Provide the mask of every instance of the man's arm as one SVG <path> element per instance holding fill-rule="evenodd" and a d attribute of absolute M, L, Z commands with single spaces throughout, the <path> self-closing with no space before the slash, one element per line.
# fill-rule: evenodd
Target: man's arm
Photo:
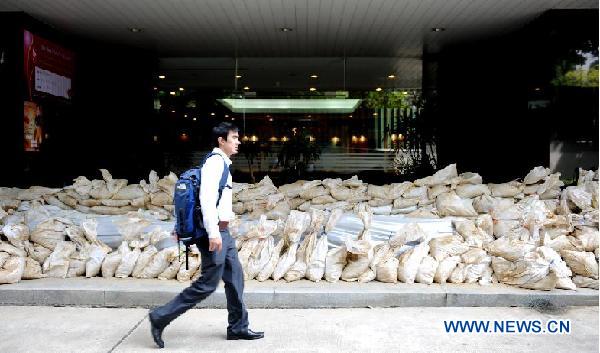
<path fill-rule="evenodd" d="M 208 234 L 209 239 L 220 239 L 218 211 L 216 206 L 218 195 L 219 182 L 224 168 L 222 159 L 218 156 L 209 157 L 201 170 L 200 203 L 203 216 L 203 222 Z"/>

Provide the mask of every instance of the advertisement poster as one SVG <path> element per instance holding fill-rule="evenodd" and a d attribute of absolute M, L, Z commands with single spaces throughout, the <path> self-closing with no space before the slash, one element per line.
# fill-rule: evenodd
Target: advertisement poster
<path fill-rule="evenodd" d="M 72 98 L 72 79 L 74 75 L 74 53 L 68 49 L 28 31 L 24 29 L 24 74 L 26 90 L 24 100 L 24 151 L 39 151 L 46 135 L 47 126 L 42 123 L 43 112 L 54 111 L 56 116 L 57 110 Z"/>

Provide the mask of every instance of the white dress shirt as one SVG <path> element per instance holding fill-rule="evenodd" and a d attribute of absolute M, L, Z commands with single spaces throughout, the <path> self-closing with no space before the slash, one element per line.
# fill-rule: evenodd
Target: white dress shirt
<path fill-rule="evenodd" d="M 223 189 L 218 208 L 217 205 L 219 184 L 224 168 L 223 160 L 229 167 L 232 162 L 228 156 L 219 148 L 214 148 L 212 152 L 221 155 L 219 156 L 213 155 L 207 159 L 204 165 L 201 169 L 201 181 L 199 197 L 203 216 L 203 223 L 208 234 L 209 238 L 220 238 L 219 225 L 219 221 L 229 221 L 233 219 L 232 202 L 232 177 L 230 172 L 227 179 L 227 186 Z"/>

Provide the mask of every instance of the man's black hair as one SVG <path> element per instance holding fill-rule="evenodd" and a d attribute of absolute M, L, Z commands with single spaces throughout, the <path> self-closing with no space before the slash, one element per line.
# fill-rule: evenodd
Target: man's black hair
<path fill-rule="evenodd" d="M 227 140 L 228 135 L 230 131 L 237 132 L 239 131 L 239 128 L 235 125 L 229 122 L 220 122 L 220 123 L 214 126 L 212 130 L 212 136 L 215 147 L 219 147 L 218 140 L 219 137 L 221 137 L 225 140 Z"/>

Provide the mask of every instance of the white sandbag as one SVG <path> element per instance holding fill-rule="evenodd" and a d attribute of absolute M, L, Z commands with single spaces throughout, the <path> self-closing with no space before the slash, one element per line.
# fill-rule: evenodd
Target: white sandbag
<path fill-rule="evenodd" d="M 171 263 L 162 273 L 158 275 L 158 279 L 161 280 L 170 280 L 176 278 L 181 266 L 181 262 L 180 260 L 176 258 Z"/>
<path fill-rule="evenodd" d="M 256 252 L 260 252 L 260 248 L 262 248 L 262 243 L 260 238 L 254 238 L 244 241 L 238 253 L 238 258 L 242 267 L 245 273 L 247 270 L 247 266 L 251 255 Z"/>
<path fill-rule="evenodd" d="M 542 284 L 547 282 L 537 283 L 549 276 L 550 270 L 550 262 L 537 252 L 533 251 L 528 253 L 521 259 L 515 262 L 515 268 L 504 276 L 503 282 L 507 284 L 516 285 L 525 288 L 531 288 L 538 287 Z M 556 278 L 551 285 L 555 286 Z"/>
<path fill-rule="evenodd" d="M 316 232 L 313 232 L 306 237 L 302 242 L 298 249 L 295 262 L 286 273 L 284 277 L 286 281 L 290 282 L 295 281 L 301 279 L 306 275 L 308 258 L 310 258 L 316 242 Z M 318 219 L 313 219 L 317 222 L 319 222 Z M 315 218 L 319 218 L 315 214 Z"/>
<path fill-rule="evenodd" d="M 504 238 L 499 238 L 492 242 L 486 245 L 486 249 L 488 253 L 494 256 L 498 256 L 510 261 L 517 261 L 524 258 L 526 254 L 534 250 L 535 250 L 535 245 L 518 240 L 510 239 L 507 237 L 502 237 Z"/>
<path fill-rule="evenodd" d="M 141 253 L 141 249 L 137 248 L 130 250 L 128 246 L 124 251 L 122 259 L 115 272 L 115 277 L 120 278 L 126 278 L 130 276 Z"/>
<path fill-rule="evenodd" d="M 529 185 L 537 183 L 547 177 L 551 172 L 550 168 L 545 168 L 541 166 L 539 166 L 534 168 L 525 176 L 524 180 L 524 184 Z"/>
<path fill-rule="evenodd" d="M 261 243 L 250 256 L 248 262 L 245 273 L 245 280 L 249 280 L 254 279 L 267 264 L 271 258 L 271 254 L 274 248 L 274 241 L 273 237 L 269 237 L 260 241 Z"/>
<path fill-rule="evenodd" d="M 277 220 L 279 219 L 286 220 L 291 210 L 290 205 L 290 203 L 286 200 L 282 200 L 284 201 L 279 202 L 274 208 L 269 211 L 268 211 L 266 215 L 268 219 L 273 220 Z"/>
<path fill-rule="evenodd" d="M 370 266 L 372 252 L 368 252 L 370 253 L 364 255 L 360 255 L 349 253 L 347 255 L 347 263 L 343 270 L 341 275 L 341 279 L 345 281 L 357 281 L 360 276 L 369 269 L 369 264 Z"/>
<path fill-rule="evenodd" d="M 86 267 L 86 261 L 81 259 L 75 259 L 71 258 L 69 261 L 69 266 L 66 277 L 68 278 L 79 277 L 85 275 Z"/>
<path fill-rule="evenodd" d="M 476 264 L 487 263 L 489 259 L 490 263 L 491 262 L 491 258 L 489 256 L 486 252 L 487 251 L 477 248 L 473 248 L 466 252 L 461 255 L 461 259 L 464 264 Z"/>
<path fill-rule="evenodd" d="M 270 254 L 269 260 L 266 264 L 260 271 L 256 277 L 257 280 L 261 282 L 267 280 L 272 275 L 274 271 L 280 256 L 284 244 L 284 240 L 282 238 L 272 250 Z"/>
<path fill-rule="evenodd" d="M 389 187 L 389 191 L 388 189 L 389 194 L 388 198 L 393 199 L 397 199 L 403 196 L 404 193 L 415 185 L 411 182 L 406 181 L 408 182 L 396 183 L 392 183 Z"/>
<path fill-rule="evenodd" d="M 342 185 L 342 181 L 343 182 L 341 178 L 334 178 L 336 179 L 327 178 L 322 181 L 322 185 L 329 189 Z"/>
<path fill-rule="evenodd" d="M 373 281 L 376 277 L 375 269 L 374 271 L 372 268 L 369 268 L 359 276 L 357 280 L 360 283 L 367 283 Z"/>
<path fill-rule="evenodd" d="M 327 214 L 325 211 L 316 209 L 311 209 L 309 213 L 310 215 L 310 220 L 311 218 L 310 224 L 307 230 L 308 233 L 315 233 L 319 234 L 325 225 L 326 218 Z M 307 255 L 309 255 L 308 252 Z"/>
<path fill-rule="evenodd" d="M 576 286 L 580 288 L 590 288 L 598 290 L 599 288 L 599 281 L 600 280 L 582 276 L 574 276 L 572 279 Z"/>
<path fill-rule="evenodd" d="M 419 266 L 417 274 L 415 278 L 416 282 L 426 284 L 432 284 L 438 265 L 439 264 L 437 260 L 430 256 L 425 256 L 421 262 Z"/>
<path fill-rule="evenodd" d="M 31 243 L 27 246 L 26 247 L 27 251 L 27 255 L 35 260 L 41 264 L 45 261 L 48 256 L 52 253 L 52 250 L 46 248 L 40 245 L 34 244 L 35 243 Z"/>
<path fill-rule="evenodd" d="M 390 257 L 380 262 L 376 265 L 376 269 L 375 271 L 376 275 L 376 279 L 381 282 L 388 283 L 397 283 L 397 273 L 398 269 L 399 261 L 396 257 Z"/>
<path fill-rule="evenodd" d="M 323 234 L 317 241 L 314 250 L 313 250 L 308 263 L 306 273 L 306 278 L 314 282 L 318 282 L 322 279 L 325 272 L 325 266 L 326 258 L 328 251 L 328 243 L 327 236 Z"/>
<path fill-rule="evenodd" d="M 390 206 L 390 210 L 392 205 L 394 200 L 388 199 L 372 199 L 368 201 L 368 203 L 369 205 L 374 208 L 384 206 Z"/>
<path fill-rule="evenodd" d="M 476 184 L 478 185 L 470 184 L 463 184 L 457 186 L 455 190 L 456 194 L 461 198 L 465 199 L 469 199 L 474 198 L 478 196 L 485 195 L 490 195 L 491 193 L 487 185 L 483 184 Z"/>
<path fill-rule="evenodd" d="M 52 218 L 47 220 L 40 223 L 31 233 L 29 239 L 34 242 L 47 248 L 53 250 L 59 242 L 63 241 L 65 237 L 66 224 L 54 218 Z"/>
<path fill-rule="evenodd" d="M 180 267 L 176 277 L 178 282 L 183 282 L 191 280 L 191 279 L 196 272 L 201 272 L 200 268 L 201 264 L 201 258 L 198 256 L 189 256 L 187 260 L 187 270 L 186 267 L 186 259 L 182 258 Z"/>
<path fill-rule="evenodd" d="M 472 247 L 476 247 L 480 248 L 493 241 L 494 237 L 490 235 L 486 232 L 476 226 L 475 222 L 467 219 L 461 220 L 456 219 L 453 222 L 457 232 L 463 237 L 464 241 L 468 246 Z"/>
<path fill-rule="evenodd" d="M 375 199 L 391 199 L 389 191 L 390 188 L 389 185 L 385 185 L 381 186 L 369 184 L 368 187 L 367 191 L 367 195 L 368 195 Z"/>
<path fill-rule="evenodd" d="M 89 278 L 97 276 L 100 272 L 101 266 L 107 254 L 106 249 L 100 246 L 96 245 L 91 245 L 89 252 L 89 258 L 86 263 L 86 269 L 85 276 Z"/>
<path fill-rule="evenodd" d="M 520 220 L 496 220 L 494 223 L 493 233 L 496 238 L 501 238 L 509 236 L 511 233 L 515 233 L 519 231 L 522 227 Z"/>
<path fill-rule="evenodd" d="M 341 218 L 343 214 L 343 210 L 339 209 L 334 209 L 329 216 L 325 228 L 325 232 L 326 234 L 330 232 L 334 229 L 338 222 Z"/>
<path fill-rule="evenodd" d="M 138 258 L 132 273 L 132 277 L 141 278 L 142 272 L 143 274 L 144 269 L 149 263 L 152 258 L 158 251 L 155 246 L 149 244 L 142 252 Z"/>
<path fill-rule="evenodd" d="M 358 175 L 353 175 L 351 178 L 347 179 L 342 182 L 342 185 L 349 187 L 356 188 L 363 186 L 363 184 L 362 180 L 359 180 L 357 176 Z"/>
<path fill-rule="evenodd" d="M 465 279 L 465 265 L 462 263 L 458 263 L 458 264 L 454 269 L 448 278 L 449 282 L 454 283 L 463 283 Z"/>
<path fill-rule="evenodd" d="M 415 186 L 405 191 L 402 197 L 406 199 L 427 199 L 428 197 L 428 187 L 426 186 Z"/>
<path fill-rule="evenodd" d="M 11 244 L 17 248 L 24 249 L 24 245 L 23 242 L 29 240 L 29 228 L 24 224 L 10 224 L 2 227 L 2 232 L 6 237 Z"/>
<path fill-rule="evenodd" d="M 273 280 L 276 281 L 282 278 L 288 271 L 296 261 L 296 254 L 298 249 L 299 243 L 292 243 L 279 259 L 272 276 Z"/>
<path fill-rule="evenodd" d="M 347 249 L 343 244 L 342 246 L 335 248 L 330 249 L 327 254 L 325 264 L 325 280 L 332 283 L 337 282 L 341 276 L 343 269 L 347 262 Z"/>
<path fill-rule="evenodd" d="M 438 195 L 449 192 L 450 191 L 450 187 L 446 185 L 434 185 L 428 188 L 428 199 L 433 200 L 435 200 Z"/>
<path fill-rule="evenodd" d="M 579 251 L 583 251 L 583 246 L 576 246 L 574 242 L 571 241 L 571 239 L 577 240 L 576 238 L 565 236 L 567 235 L 561 235 L 553 239 L 552 240 L 547 232 L 546 232 L 543 238 L 542 244 L 547 247 L 551 248 L 559 253 L 563 250 Z M 577 242 L 580 244 L 582 242 Z"/>
<path fill-rule="evenodd" d="M 441 261 L 448 257 L 453 257 L 457 255 L 461 255 L 469 250 L 469 246 L 464 242 L 463 243 L 462 238 L 454 235 L 449 235 L 451 236 L 440 237 L 430 240 L 430 253 L 437 261 Z"/>
<path fill-rule="evenodd" d="M 462 199 L 453 192 L 450 192 L 437 196 L 436 201 L 436 207 L 438 212 L 440 216 L 447 216 L 472 217 L 477 216 L 477 212 L 475 210 L 472 205 L 472 201 L 467 199 Z"/>
<path fill-rule="evenodd" d="M 26 280 L 44 278 L 46 277 L 46 275 L 42 273 L 42 268 L 39 262 L 32 258 L 28 257 L 26 259 L 25 257 L 26 262 L 25 264 L 25 268 L 21 279 Z M 0 268 L 4 265 L 0 264 Z"/>
<path fill-rule="evenodd" d="M 139 184 L 131 184 L 121 188 L 118 192 L 117 191 L 111 199 L 118 200 L 132 200 L 145 197 L 146 194 L 142 188 Z M 107 198 L 111 198 L 111 197 L 103 197 L 101 198 L 92 196 L 95 198 L 100 199 Z"/>
<path fill-rule="evenodd" d="M 516 181 L 512 181 L 508 183 L 496 184 L 491 183 L 487 185 L 489 186 L 491 193 L 491 195 L 495 197 L 508 198 L 513 197 L 517 195 L 523 191 L 524 185 Z"/>
<path fill-rule="evenodd" d="M 586 277 L 590 277 L 594 279 L 598 279 L 598 263 L 595 256 L 593 252 L 579 252 L 566 250 L 562 250 L 560 254 L 567 264 L 571 269 L 574 274 L 580 275 Z"/>
<path fill-rule="evenodd" d="M 482 178 L 478 173 L 466 172 L 459 175 L 459 185 L 468 184 L 482 184 Z"/>
<path fill-rule="evenodd" d="M 494 230 L 493 220 L 491 216 L 486 214 L 482 215 L 479 215 L 475 221 L 475 223 L 476 227 L 482 230 L 488 235 L 493 238 L 493 228 Z"/>
<path fill-rule="evenodd" d="M 394 199 L 393 208 L 396 209 L 404 209 L 409 208 L 409 207 L 418 205 L 419 201 L 419 199 L 411 199 L 399 198 L 395 200 Z"/>
<path fill-rule="evenodd" d="M 434 277 L 434 281 L 438 283 L 446 283 L 452 272 L 461 260 L 459 256 L 451 256 L 447 257 L 440 261 L 435 273 Z"/>
<path fill-rule="evenodd" d="M 475 283 L 479 281 L 486 273 L 491 271 L 491 269 L 488 271 L 489 265 L 492 259 L 488 257 L 487 262 L 474 264 L 466 264 L 464 270 L 465 277 L 464 279 L 464 283 Z M 487 279 L 481 281 L 487 284 Z"/>
<path fill-rule="evenodd" d="M 9 259 L 11 256 L 11 255 L 5 252 L 0 252 L 0 267 L 1 269 L 5 261 Z"/>
<path fill-rule="evenodd" d="M 292 210 L 286 221 L 284 231 L 284 235 L 285 239 L 291 243 L 295 243 L 299 242 L 302 235 L 310 224 L 310 217 L 308 213 Z"/>
<path fill-rule="evenodd" d="M 557 277 L 556 288 L 563 289 L 572 290 L 576 290 L 576 286 L 571 279 L 572 273 L 571 269 L 567 265 L 565 261 L 563 261 L 559 253 L 549 247 L 541 246 L 536 249 L 537 252 L 547 260 L 550 262 L 550 271 L 554 273 Z"/>
<path fill-rule="evenodd" d="M 5 284 L 16 283 L 20 281 L 22 277 L 25 270 L 26 262 L 26 257 L 12 256 L 6 260 L 0 269 L 0 284 Z"/>
<path fill-rule="evenodd" d="M 414 283 L 415 278 L 418 272 L 420 264 L 422 260 L 428 253 L 430 248 L 428 244 L 423 242 L 413 248 L 402 255 L 399 260 L 398 275 L 398 280 L 405 283 Z"/>
<path fill-rule="evenodd" d="M 118 267 L 121 262 L 124 253 L 127 252 L 128 248 L 127 242 L 122 242 L 118 250 L 111 253 L 107 254 L 102 264 L 101 269 L 101 274 L 103 278 L 113 278 Z"/>
<path fill-rule="evenodd" d="M 438 171 L 434 175 L 421 179 L 415 180 L 414 184 L 418 186 L 424 186 L 422 185 L 428 186 L 440 184 L 449 184 L 452 179 L 458 176 L 456 168 L 456 164 L 451 164 Z"/>
<path fill-rule="evenodd" d="M 600 243 L 599 245 L 600 232 L 597 228 L 587 227 L 582 227 L 577 229 L 575 233 L 575 237 L 581 241 L 584 250 L 588 252 L 592 252 L 600 247 Z"/>
<path fill-rule="evenodd" d="M 166 269 L 169 265 L 178 255 L 179 247 L 170 247 L 162 250 L 157 253 L 153 256 L 151 260 L 141 273 L 140 278 L 155 278 Z"/>
<path fill-rule="evenodd" d="M 55 249 L 45 261 L 42 267 L 43 271 L 48 277 L 61 278 L 65 278 L 67 274 L 69 267 L 69 259 L 71 255 L 76 249 L 75 244 L 69 241 L 62 241 L 57 243 Z"/>
<path fill-rule="evenodd" d="M 22 249 L 16 247 L 8 243 L 1 240 L 0 241 L 0 252 L 5 252 L 9 254 L 14 256 L 25 257 L 27 256 L 27 253 Z"/>

